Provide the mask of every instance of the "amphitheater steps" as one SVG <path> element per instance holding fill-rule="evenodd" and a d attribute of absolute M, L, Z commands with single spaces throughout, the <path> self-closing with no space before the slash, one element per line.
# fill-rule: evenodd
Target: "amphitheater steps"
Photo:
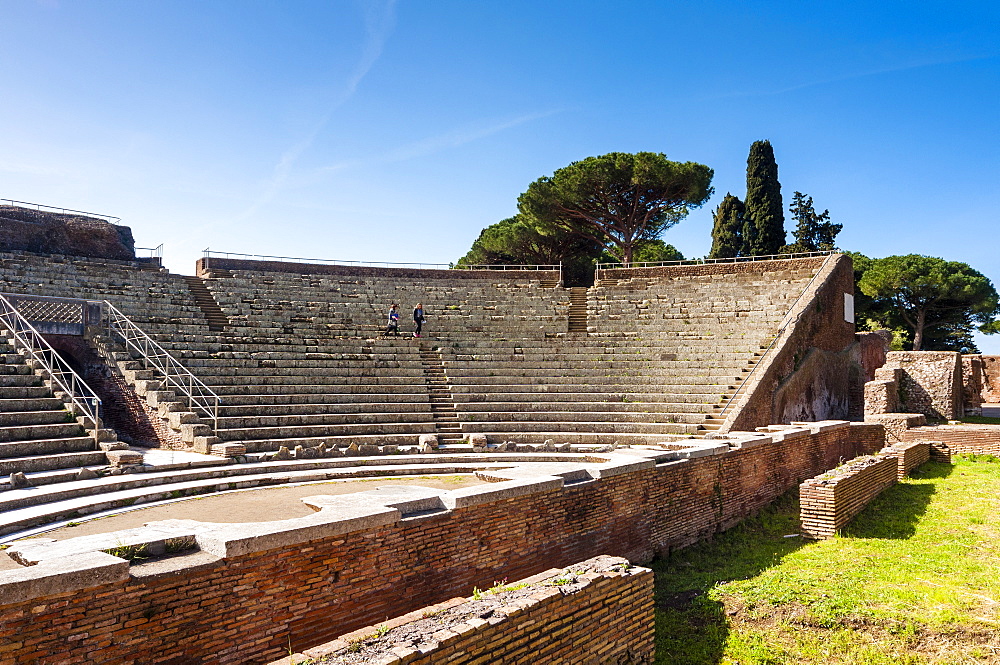
<path fill-rule="evenodd" d="M 431 411 L 440 444 L 448 445 L 460 442 L 463 436 L 455 403 L 452 395 L 451 388 L 443 363 L 441 351 L 421 344 L 420 356 L 428 389 Z"/>
<path fill-rule="evenodd" d="M 65 407 L 64 403 L 53 395 L 53 391 L 36 376 L 21 355 L 14 352 L 9 344 L 0 343 L 0 463 L 0 475 L 7 476 L 16 472 L 29 473 L 107 464 L 107 458 L 103 451 L 98 450 L 94 440 Z"/>
<path fill-rule="evenodd" d="M 388 457 L 320 459 L 265 462 L 110 476 L 85 481 L 75 480 L 27 489 L 10 490 L 0 494 L 0 535 L 10 534 L 38 526 L 125 507 L 230 490 L 298 483 L 357 478 L 437 474 L 471 473 L 477 470 L 510 467 L 512 462 L 535 461 L 583 461 L 584 456 L 574 453 L 551 453 L 527 455 L 514 453 L 481 455 L 412 455 Z"/>
<path fill-rule="evenodd" d="M 705 422 L 701 424 L 697 436 L 702 436 L 707 433 L 720 430 L 727 419 L 724 411 L 727 405 L 735 401 L 736 397 L 743 394 L 747 385 L 746 382 L 756 367 L 760 363 L 774 339 L 772 336 L 764 342 L 748 361 L 745 367 L 741 369 L 741 376 L 737 378 L 738 384 L 725 392 L 719 403 L 713 406 L 713 413 L 707 416 Z"/>
<path fill-rule="evenodd" d="M 570 306 L 568 318 L 568 332 L 587 332 L 588 324 L 587 299 L 587 287 L 570 287 Z"/>
<path fill-rule="evenodd" d="M 183 280 L 187 285 L 197 305 L 204 314 L 209 330 L 215 332 L 223 332 L 230 324 L 229 320 L 201 278 L 192 276 L 184 276 Z"/>

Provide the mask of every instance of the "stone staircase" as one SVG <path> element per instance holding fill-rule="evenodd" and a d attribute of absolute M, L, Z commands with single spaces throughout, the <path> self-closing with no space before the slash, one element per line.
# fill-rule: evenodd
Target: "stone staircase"
<path fill-rule="evenodd" d="M 106 465 L 108 461 L 105 453 L 97 447 L 94 436 L 70 412 L 62 401 L 29 366 L 23 356 L 15 352 L 8 339 L 0 335 L 0 475 L 5 476 L 20 472 L 27 476 L 29 484 L 35 484 L 34 475 L 65 471 L 73 475 L 80 467 Z M 11 486 L 8 479 L 0 488 Z"/>
<path fill-rule="evenodd" d="M 763 359 L 773 339 L 772 338 L 758 348 L 747 362 L 745 367 L 741 369 L 741 374 L 736 385 L 729 391 L 722 394 L 719 404 L 714 406 L 711 413 L 700 427 L 698 433 L 694 436 L 703 436 L 707 433 L 720 430 L 727 418 L 726 407 L 735 404 L 736 400 L 745 392 L 746 383 L 754 369 Z"/>
<path fill-rule="evenodd" d="M 187 285 L 197 305 L 204 314 L 209 330 L 215 332 L 224 331 L 229 324 L 229 320 L 212 295 L 201 278 L 190 276 L 184 276 L 183 279 Z"/>
<path fill-rule="evenodd" d="M 441 351 L 422 344 L 420 354 L 428 387 L 430 406 L 438 436 L 439 445 L 451 445 L 460 443 L 463 439 L 463 434 L 448 379 L 443 365 Z"/>
<path fill-rule="evenodd" d="M 587 293 L 588 289 L 585 287 L 572 287 L 570 290 L 570 307 L 568 317 L 568 332 L 587 332 L 588 317 L 587 310 Z"/>

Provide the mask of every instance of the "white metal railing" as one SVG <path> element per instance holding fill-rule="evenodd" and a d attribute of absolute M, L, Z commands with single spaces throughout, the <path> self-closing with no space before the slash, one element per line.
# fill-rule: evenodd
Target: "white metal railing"
<path fill-rule="evenodd" d="M 162 243 L 157 246 L 152 248 L 142 247 L 137 247 L 133 248 L 138 252 L 141 251 L 149 253 L 143 258 L 153 258 L 162 260 L 163 253 L 163 249 L 164 245 Z"/>
<path fill-rule="evenodd" d="M 137 352 L 145 368 L 155 369 L 174 392 L 187 398 L 188 408 L 210 420 L 213 433 L 217 430 L 218 413 L 220 397 L 178 361 L 156 341 L 109 302 L 104 300 L 107 316 L 107 329 L 112 339 L 116 336 L 122 339 L 127 349 Z"/>
<path fill-rule="evenodd" d="M 35 365 L 35 369 L 41 369 L 47 374 L 53 389 L 57 388 L 61 390 L 72 405 L 72 412 L 83 415 L 90 421 L 94 433 L 95 443 L 99 442 L 101 401 L 96 394 L 86 383 L 62 358 L 6 297 L 0 293 L 0 321 L 11 333 L 15 349 L 22 349 L 29 354 Z"/>
<path fill-rule="evenodd" d="M 482 264 L 460 265 L 453 265 L 452 268 L 459 270 L 488 270 L 511 271 L 559 271 L 559 284 L 563 284 L 563 266 L 561 261 L 559 264 Z"/>
<path fill-rule="evenodd" d="M 301 262 L 316 264 L 367 267 L 414 267 L 427 268 L 448 269 L 451 264 L 423 263 L 372 262 L 325 259 L 247 254 L 214 251 L 207 248 L 203 250 L 203 258 L 207 259 L 213 257 L 227 258 L 231 257 L 255 260 L 271 260 Z"/>
<path fill-rule="evenodd" d="M 653 262 L 633 262 L 628 264 L 620 263 L 597 263 L 595 270 L 595 281 L 599 281 L 601 270 L 653 267 L 694 265 L 764 261 L 814 257 L 815 256 L 826 256 L 842 252 L 838 249 L 817 251 L 781 254 L 746 256 L 737 257 L 707 258 Z"/>
<path fill-rule="evenodd" d="M 801 310 L 793 315 L 800 302 L 806 297 L 814 283 L 823 272 L 833 253 L 829 252 L 827 257 L 804 288 L 796 300 L 789 309 L 773 338 L 758 361 L 751 370 L 734 393 L 725 404 L 721 412 L 718 413 L 719 417 L 725 417 L 738 396 L 745 395 L 744 388 L 749 385 L 750 380 L 762 365 L 786 330 L 798 322 L 805 310 Z"/>
<path fill-rule="evenodd" d="M 95 213 L 40 204 L 9 199 L 4 199 L 0 198 L 0 205 L 9 204 L 15 207 L 32 208 L 40 212 L 44 210 L 53 211 L 60 214 L 75 213 L 93 218 L 102 219 L 111 223 L 115 223 L 120 221 L 119 217 Z"/>

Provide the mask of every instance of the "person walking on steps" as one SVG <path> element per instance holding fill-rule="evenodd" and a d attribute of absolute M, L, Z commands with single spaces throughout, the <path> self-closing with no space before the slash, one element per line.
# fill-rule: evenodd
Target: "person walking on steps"
<path fill-rule="evenodd" d="M 425 319 L 424 311 L 421 303 L 418 303 L 413 310 L 413 317 L 415 329 L 413 335 L 416 339 L 421 337 L 422 325 Z"/>
<path fill-rule="evenodd" d="M 393 334 L 398 337 L 400 335 L 399 330 L 399 317 L 398 304 L 392 304 L 388 314 L 388 321 L 386 329 L 383 335 L 386 336 Z"/>

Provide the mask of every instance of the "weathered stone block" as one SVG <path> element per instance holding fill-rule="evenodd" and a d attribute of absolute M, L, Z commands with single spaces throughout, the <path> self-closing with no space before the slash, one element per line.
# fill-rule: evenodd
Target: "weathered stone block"
<path fill-rule="evenodd" d="M 143 455 L 139 452 L 128 450 L 114 450 L 105 452 L 110 464 L 114 467 L 119 468 L 127 466 L 141 465 L 143 461 Z"/>
<path fill-rule="evenodd" d="M 246 454 L 246 447 L 242 444 L 230 442 L 224 443 L 216 443 L 210 447 L 210 453 L 214 455 L 230 458 L 241 456 Z"/>

